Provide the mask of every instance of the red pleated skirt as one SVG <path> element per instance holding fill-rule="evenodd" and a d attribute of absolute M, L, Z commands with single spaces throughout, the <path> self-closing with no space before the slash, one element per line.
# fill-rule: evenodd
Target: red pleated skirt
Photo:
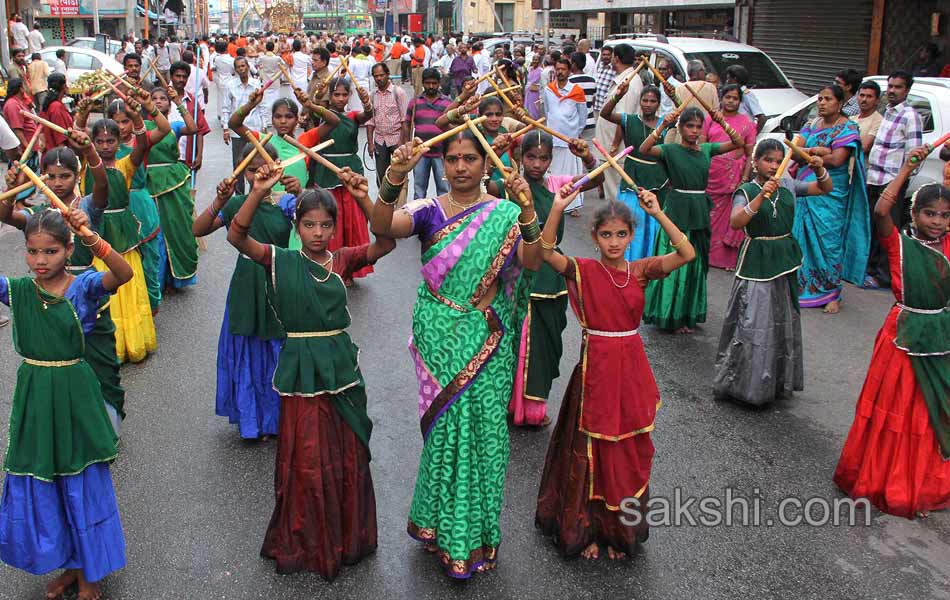
<path fill-rule="evenodd" d="M 649 487 L 644 488 L 635 514 L 609 509 L 603 500 L 590 499 L 588 436 L 579 430 L 582 378 L 582 365 L 577 365 L 571 378 L 549 446 L 538 496 L 535 526 L 552 539 L 559 552 L 566 557 L 576 556 L 593 542 L 632 555 L 638 544 L 647 540 L 649 531 L 646 516 L 646 506 L 649 499 Z M 634 446 L 626 455 L 636 462 L 643 462 L 636 457 L 642 456 L 646 464 L 628 464 L 630 474 L 646 471 L 647 476 L 640 478 L 646 484 L 654 447 L 647 432 L 615 443 Z M 621 519 L 631 522 L 636 517 L 638 521 L 635 526 L 626 524 Z"/>
<path fill-rule="evenodd" d="M 278 573 L 313 571 L 332 581 L 342 566 L 354 564 L 375 551 L 377 544 L 376 506 L 367 449 L 333 407 L 328 395 L 313 397 L 281 396 L 279 439 L 275 478 L 276 503 L 261 551 L 262 557 L 274 559 Z"/>
<path fill-rule="evenodd" d="M 950 462 L 942 459 L 922 393 L 918 385 L 909 357 L 893 343 L 896 334 L 897 308 L 891 310 L 876 340 L 867 377 L 857 404 L 855 418 L 840 457 L 834 476 L 835 483 L 852 498 L 866 497 L 883 512 L 912 519 L 917 512 L 950 507 Z"/>
<path fill-rule="evenodd" d="M 329 247 L 331 253 L 343 247 L 355 247 L 368 244 L 370 240 L 367 219 L 354 198 L 346 188 L 342 185 L 329 190 L 336 201 L 338 210 L 336 235 L 330 240 Z M 353 273 L 353 278 L 364 277 L 374 271 L 373 265 L 369 265 Z"/>

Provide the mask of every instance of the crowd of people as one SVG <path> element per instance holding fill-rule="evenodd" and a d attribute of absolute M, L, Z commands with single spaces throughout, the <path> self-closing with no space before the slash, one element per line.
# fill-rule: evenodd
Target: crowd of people
<path fill-rule="evenodd" d="M 64 569 L 46 588 L 51 599 L 78 585 L 80 599 L 96 599 L 103 577 L 125 566 L 125 543 L 110 472 L 125 411 L 120 364 L 144 360 L 158 345 L 154 325 L 165 294 L 197 284 L 200 239 L 222 228 L 237 252 L 218 342 L 215 411 L 248 439 L 278 438 L 274 511 L 260 551 L 282 573 L 313 570 L 330 579 L 377 548 L 376 503 L 370 466 L 371 423 L 357 346 L 350 337 L 346 288 L 362 277 L 386 277 L 385 257 L 406 237 L 421 241 L 421 280 L 413 310 L 409 353 L 416 376 L 422 451 L 406 528 L 454 578 L 466 578 L 497 565 L 510 426 L 548 425 L 547 403 L 560 361 L 569 305 L 582 329 L 582 348 L 555 423 L 538 492 L 536 525 L 565 556 L 624 558 L 648 537 L 647 520 L 628 528 L 619 508 L 632 499 L 646 512 L 654 447 L 650 438 L 661 399 L 638 331 L 643 323 L 687 335 L 706 320 L 708 267 L 735 270 L 735 279 L 720 339 L 713 390 L 716 397 L 761 406 L 804 389 L 801 307 L 841 310 L 843 282 L 892 290 L 896 301 L 879 335 L 834 480 L 843 491 L 908 519 L 950 505 L 950 235 L 950 182 L 925 184 L 906 200 L 907 182 L 933 148 L 921 144 L 920 118 L 905 101 L 914 76 L 899 70 L 888 77 L 886 111 L 875 112 L 882 90 L 847 70 L 818 92 L 818 114 L 787 147 L 777 140 L 755 141 L 764 120 L 746 71 L 737 65 L 710 79 L 702 62 L 691 62 L 681 83 L 669 62 L 650 66 L 625 43 L 592 57 L 587 39 L 559 50 L 497 46 L 490 52 L 466 35 L 424 39 L 259 34 L 195 39 L 126 40 L 119 55 L 125 73 L 89 88 L 72 111 L 65 107 L 65 77 L 51 72 L 41 101 L 23 78 L 10 80 L 0 141 L 11 160 L 0 220 L 24 231 L 30 277 L 0 278 L 0 301 L 11 307 L 16 351 L 23 357 L 15 386 L 0 516 L 0 560 L 36 575 Z M 209 125 L 205 110 L 216 115 L 235 167 L 206 207 L 196 208 L 194 193 Z M 586 191 L 597 259 L 563 255 L 564 214 L 578 215 Z M 359 146 L 363 128 L 380 193 L 372 199 Z M 88 122 L 100 96 L 104 116 Z M 220 110 L 209 109 L 211 85 Z"/>

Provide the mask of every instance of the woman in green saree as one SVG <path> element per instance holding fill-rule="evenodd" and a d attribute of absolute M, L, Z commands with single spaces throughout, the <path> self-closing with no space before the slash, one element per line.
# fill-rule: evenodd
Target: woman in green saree
<path fill-rule="evenodd" d="M 419 416 L 424 443 L 408 524 L 408 533 L 438 555 L 449 576 L 461 579 L 494 567 L 501 536 L 499 522 L 509 450 L 506 416 L 514 378 L 521 324 L 525 313 L 534 273 L 541 265 L 540 233 L 528 183 L 516 174 L 509 176 L 508 192 L 524 200 L 522 205 L 489 196 L 480 190 L 487 152 L 471 132 L 465 132 L 450 139 L 443 149 L 449 193 L 436 198 L 415 200 L 397 211 L 394 206 L 407 176 L 422 153 L 416 151 L 421 139 L 398 148 L 384 179 L 371 221 L 374 234 L 399 238 L 418 236 L 422 244 L 422 278 L 414 308 L 412 338 L 409 348 L 419 383 Z"/>

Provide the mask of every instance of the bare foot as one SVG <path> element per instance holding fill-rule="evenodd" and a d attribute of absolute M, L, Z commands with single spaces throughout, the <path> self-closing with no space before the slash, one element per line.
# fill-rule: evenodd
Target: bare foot
<path fill-rule="evenodd" d="M 262 443 L 266 443 L 266 442 L 270 441 L 271 437 L 269 434 L 264 434 L 259 438 Z"/>
<path fill-rule="evenodd" d="M 77 577 L 77 570 L 66 570 L 60 575 L 48 583 L 46 590 L 46 598 L 52 600 L 60 597 L 65 593 L 67 589 L 71 587 L 76 583 Z"/>
<path fill-rule="evenodd" d="M 837 314 L 840 310 L 840 301 L 836 300 L 829 303 L 824 307 L 823 312 L 827 314 Z"/>
<path fill-rule="evenodd" d="M 551 420 L 550 416 L 546 415 L 545 416 L 542 420 L 539 425 L 539 427 L 546 427 L 551 424 Z"/>
<path fill-rule="evenodd" d="M 930 513 L 928 512 L 930 511 L 918 511 L 915 513 L 918 518 L 928 518 Z"/>
<path fill-rule="evenodd" d="M 425 543 L 424 546 L 425 551 L 430 553 L 434 553 L 438 552 L 438 546 L 434 543 Z"/>
<path fill-rule="evenodd" d="M 591 544 L 586 548 L 582 551 L 581 556 L 588 560 L 596 560 L 599 556 L 599 548 L 596 542 Z"/>
<path fill-rule="evenodd" d="M 81 572 L 77 572 L 79 589 L 78 600 L 98 600 L 101 596 L 101 585 L 97 582 L 87 582 Z"/>
<path fill-rule="evenodd" d="M 617 560 L 625 558 L 626 554 L 622 552 L 616 551 L 611 547 L 608 546 L 608 558 L 611 560 Z"/>
<path fill-rule="evenodd" d="M 676 335 L 677 334 L 690 334 L 694 333 L 694 330 L 688 327 L 684 326 L 675 330 Z"/>

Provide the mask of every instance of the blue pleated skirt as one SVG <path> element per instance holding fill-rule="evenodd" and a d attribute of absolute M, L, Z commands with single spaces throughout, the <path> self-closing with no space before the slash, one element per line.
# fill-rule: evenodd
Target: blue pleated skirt
<path fill-rule="evenodd" d="M 94 583 L 126 565 L 125 541 L 109 468 L 106 463 L 94 463 L 77 475 L 57 477 L 51 483 L 28 476 L 6 474 L 0 505 L 0 561 L 35 575 L 42 575 L 58 569 L 81 569 L 86 580 Z"/>
<path fill-rule="evenodd" d="M 163 289 L 169 285 L 175 289 L 181 289 L 186 287 L 195 285 L 197 281 L 197 276 L 195 275 L 187 279 L 176 279 L 172 274 L 163 233 L 161 229 L 156 237 L 158 250 L 160 255 L 159 266 L 159 279 Z"/>
<path fill-rule="evenodd" d="M 622 189 L 618 194 L 618 200 L 626 205 L 632 212 L 636 225 L 631 242 L 626 251 L 625 256 L 627 262 L 653 256 L 657 232 L 660 228 L 657 221 L 640 207 L 638 197 L 631 189 Z"/>
<path fill-rule="evenodd" d="M 280 403 L 279 396 L 272 386 L 272 380 L 281 346 L 281 340 L 261 340 L 255 337 L 232 334 L 228 327 L 228 312 L 226 307 L 219 339 L 217 366 L 216 415 L 228 417 L 230 423 L 238 424 L 241 437 L 247 439 L 255 439 L 263 435 L 277 435 L 279 426 Z"/>

